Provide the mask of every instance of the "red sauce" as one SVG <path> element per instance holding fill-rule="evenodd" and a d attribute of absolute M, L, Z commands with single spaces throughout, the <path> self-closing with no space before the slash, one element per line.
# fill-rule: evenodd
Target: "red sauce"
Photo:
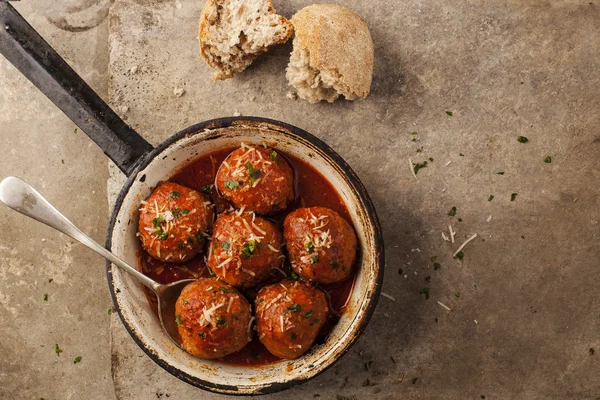
<path fill-rule="evenodd" d="M 289 163 L 294 171 L 296 199 L 288 208 L 279 214 L 267 218 L 281 228 L 286 215 L 297 208 L 317 206 L 327 207 L 334 210 L 351 223 L 348 210 L 331 184 L 316 170 L 302 160 L 278 151 Z M 170 283 L 182 279 L 208 277 L 211 272 L 205 263 L 204 256 L 200 255 L 185 264 L 178 264 L 158 261 L 142 251 L 141 257 L 142 272 L 159 283 Z M 205 186 L 214 184 L 215 176 L 220 164 L 235 148 L 229 148 L 214 152 L 198 159 L 184 167 L 169 180 L 201 192 Z M 332 312 L 316 341 L 322 343 L 338 321 L 351 292 L 355 276 L 353 274 L 350 279 L 338 284 L 320 286 L 329 299 Z M 255 335 L 254 340 L 238 352 L 220 359 L 225 363 L 236 365 L 265 365 L 281 359 L 269 353 Z M 217 193 L 214 189 L 210 197 L 216 205 L 219 213 L 229 208 L 229 203 Z M 153 293 L 145 289 L 148 300 L 155 313 L 157 313 L 157 302 Z M 242 291 L 251 302 L 256 295 L 257 288 Z M 289 270 L 289 265 L 284 266 Z"/>

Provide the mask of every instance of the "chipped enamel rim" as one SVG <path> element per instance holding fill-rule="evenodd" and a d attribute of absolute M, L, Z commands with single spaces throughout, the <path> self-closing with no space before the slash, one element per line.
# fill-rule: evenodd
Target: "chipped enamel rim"
<path fill-rule="evenodd" d="M 251 395 L 278 392 L 302 383 L 321 373 L 344 355 L 364 330 L 376 306 L 383 278 L 384 247 L 380 225 L 372 202 L 363 185 L 348 164 L 326 144 L 303 130 L 277 121 L 253 117 L 235 117 L 207 121 L 187 128 L 164 142 L 143 159 L 128 179 L 116 200 L 107 233 L 107 248 L 131 265 L 137 265 L 137 252 L 142 248 L 136 236 L 139 202 L 148 196 L 158 181 L 169 179 L 176 171 L 203 155 L 225 147 L 235 147 L 242 141 L 257 144 L 266 143 L 274 148 L 295 156 L 311 164 L 336 188 L 349 210 L 361 248 L 357 266 L 358 271 L 346 311 L 323 344 L 313 346 L 305 355 L 295 360 L 285 360 L 269 365 L 256 367 L 232 366 L 213 360 L 201 360 L 190 355 L 175 346 L 161 329 L 159 321 L 149 306 L 141 286 L 127 274 L 107 263 L 107 277 L 113 302 L 123 323 L 133 339 L 150 358 L 174 376 L 197 387 L 219 393 L 234 395 Z"/>

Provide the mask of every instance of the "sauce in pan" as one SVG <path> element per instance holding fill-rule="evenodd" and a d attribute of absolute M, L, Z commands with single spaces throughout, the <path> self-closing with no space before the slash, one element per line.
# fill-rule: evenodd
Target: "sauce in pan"
<path fill-rule="evenodd" d="M 267 217 L 281 229 L 286 215 L 300 207 L 322 206 L 334 210 L 351 223 L 348 211 L 338 194 L 327 180 L 317 171 L 303 161 L 278 150 L 279 154 L 286 158 L 295 173 L 295 200 L 287 209 L 276 215 Z M 222 162 L 235 148 L 227 148 L 199 158 L 176 173 L 170 181 L 210 195 L 218 213 L 230 208 L 229 203 L 221 197 L 213 186 L 218 168 Z M 154 259 L 142 250 L 140 256 L 140 262 L 143 273 L 158 282 L 164 284 L 183 279 L 207 277 L 212 273 L 205 263 L 204 254 L 200 254 L 193 259 L 183 264 L 165 262 Z M 343 282 L 331 285 L 318 285 L 328 297 L 332 311 L 328 320 L 322 329 L 316 343 L 322 343 L 343 312 L 351 292 L 355 276 L 354 272 L 349 279 Z M 271 354 L 254 335 L 254 339 L 239 352 L 228 355 L 220 360 L 228 364 L 239 365 L 263 365 L 280 360 Z M 149 302 L 156 314 L 157 304 L 153 293 L 144 288 Z M 252 303 L 259 288 L 250 288 L 242 291 Z M 289 265 L 286 260 L 286 272 L 290 270 Z"/>

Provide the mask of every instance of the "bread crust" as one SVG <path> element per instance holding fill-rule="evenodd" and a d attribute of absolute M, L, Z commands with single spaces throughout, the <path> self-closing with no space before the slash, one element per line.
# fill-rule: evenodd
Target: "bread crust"
<path fill-rule="evenodd" d="M 328 72 L 337 78 L 342 94 L 348 93 L 363 98 L 369 94 L 372 79 L 374 60 L 374 45 L 368 28 L 365 22 L 359 15 L 344 7 L 332 4 L 315 4 L 304 8 L 297 12 L 291 19 L 295 32 L 294 45 L 309 51 L 310 66 L 319 70 Z"/>
<path fill-rule="evenodd" d="M 259 52 L 251 55 L 247 55 L 249 63 L 240 70 L 229 68 L 216 62 L 210 57 L 209 52 L 210 46 L 205 44 L 209 39 L 209 19 L 212 12 L 217 13 L 217 0 L 207 0 L 200 16 L 199 25 L 199 32 L 198 37 L 199 41 L 200 53 L 203 58 L 209 66 L 217 70 L 213 73 L 212 77 L 216 80 L 222 80 L 233 77 L 236 73 L 240 72 L 253 62 L 258 55 L 267 51 L 271 46 L 287 42 L 293 33 L 293 24 L 283 16 L 278 15 L 280 24 L 285 25 L 286 36 L 282 39 L 262 48 Z M 263 0 L 268 6 L 268 12 L 272 14 L 277 14 L 272 5 L 272 0 Z"/>

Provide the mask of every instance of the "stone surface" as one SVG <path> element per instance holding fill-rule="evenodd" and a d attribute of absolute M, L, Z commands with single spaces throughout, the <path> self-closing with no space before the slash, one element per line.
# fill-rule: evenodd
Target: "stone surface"
<path fill-rule="evenodd" d="M 110 97 L 116 107 L 128 107 L 127 120 L 155 145 L 190 124 L 236 113 L 279 119 L 305 129 L 326 141 L 354 167 L 374 199 L 385 232 L 386 260 L 384 291 L 396 299 L 382 298 L 369 327 L 350 353 L 322 376 L 273 398 L 303 399 L 318 395 L 322 398 L 434 399 L 499 398 L 592 399 L 600 398 L 600 359 L 589 350 L 600 347 L 598 238 L 600 201 L 596 187 L 600 174 L 600 135 L 597 112 L 600 101 L 600 78 L 596 69 L 600 38 L 600 4 L 593 2 L 474 2 L 455 4 L 427 1 L 344 2 L 367 20 L 376 46 L 375 74 L 370 97 L 363 101 L 313 105 L 286 97 L 285 69 L 291 44 L 275 49 L 233 80 L 212 82 L 209 69 L 198 55 L 196 32 L 201 2 L 183 1 L 117 0 L 110 12 Z M 112 321 L 115 390 L 119 399 L 145 398 L 163 393 L 179 399 L 219 398 L 178 381 L 142 355 L 116 320 Z M 311 1 L 275 1 L 274 7 L 288 17 Z M 477 232 L 477 238 L 465 247 L 463 262 L 451 258 L 461 242 Z M 409 160 L 429 163 L 414 179 L 409 168 Z M 445 242 L 441 235 L 451 223 L 458 243 Z M 182 98 L 172 95 L 177 86 L 186 89 Z M 442 268 L 434 271 L 431 256 L 436 256 Z M 529 137 L 529 144 L 518 143 L 519 135 Z M 458 208 L 456 217 L 447 216 L 452 206 Z M 419 292 L 424 288 L 430 289 L 430 300 Z M 549 154 L 553 163 L 543 163 Z"/>
<path fill-rule="evenodd" d="M 106 311 L 112 307 L 106 283 L 104 261 L 74 240 L 0 205 L 0 351 L 2 355 L 0 366 L 0 399 L 114 399 L 108 331 L 110 317 Z M 0 176 L 17 175 L 36 188 L 54 205 L 97 241 L 104 242 L 107 223 L 106 198 L 106 157 L 81 131 L 75 132 L 75 125 L 0 55 L 0 146 L 2 150 Z M 107 24 L 108 1 L 32 1 L 12 3 L 40 33 L 101 96 L 106 96 L 108 59 Z M 62 351 L 59 356 L 54 352 L 57 343 Z M 73 364 L 77 356 L 83 357 L 79 363 Z"/>
<path fill-rule="evenodd" d="M 350 163 L 364 182 L 375 203 L 383 226 L 386 245 L 385 292 L 396 299 L 382 297 L 368 329 L 349 353 L 331 369 L 306 384 L 267 398 L 378 399 L 596 399 L 600 397 L 600 303 L 599 256 L 600 201 L 597 186 L 600 176 L 600 77 L 596 68 L 600 43 L 600 3 L 595 1 L 441 3 L 431 0 L 366 2 L 340 1 L 366 18 L 376 46 L 375 71 L 371 95 L 363 101 L 313 105 L 286 97 L 285 67 L 291 44 L 275 49 L 233 80 L 212 83 L 209 69 L 198 55 L 196 33 L 201 1 L 115 0 L 109 15 L 109 95 L 115 110 L 155 145 L 191 123 L 236 113 L 274 118 L 299 126 L 325 140 Z M 1 230 L 12 234 L 0 236 L 0 329 L 5 360 L 0 367 L 0 398 L 111 398 L 111 357 L 115 397 L 122 400 L 155 398 L 224 399 L 181 382 L 153 363 L 132 341 L 116 316 L 105 315 L 110 303 L 101 260 L 72 241 L 2 207 Z M 107 176 L 103 155 L 82 134 L 73 135 L 74 126 L 1 58 L 0 100 L 4 157 L 0 172 L 24 177 L 96 239 L 102 241 L 107 218 L 104 181 Z M 72 7 L 65 26 L 60 17 L 74 4 L 106 4 L 80 0 L 50 6 L 38 1 L 16 5 L 97 91 L 106 92 L 106 21 L 84 31 L 66 32 L 54 26 L 87 28 L 101 20 L 102 12 L 90 7 L 87 19 Z M 274 1 L 274 7 L 288 17 L 311 1 Z M 461 243 L 475 232 L 479 236 L 467 245 L 462 262 L 451 257 Z M 409 168 L 409 160 L 429 163 L 414 179 Z M 119 187 L 120 172 L 112 170 L 108 195 Z M 451 223 L 458 243 L 443 241 Z M 65 350 L 58 358 L 53 350 L 56 342 Z M 72 365 L 75 355 L 83 355 L 82 364 Z M 518 143 L 517 136 L 529 137 L 529 144 Z M 434 271 L 432 255 L 442 267 Z M 430 300 L 419 293 L 429 287 Z M 110 354 L 107 323 L 110 319 Z M 456 206 L 456 217 L 447 215 Z"/>

